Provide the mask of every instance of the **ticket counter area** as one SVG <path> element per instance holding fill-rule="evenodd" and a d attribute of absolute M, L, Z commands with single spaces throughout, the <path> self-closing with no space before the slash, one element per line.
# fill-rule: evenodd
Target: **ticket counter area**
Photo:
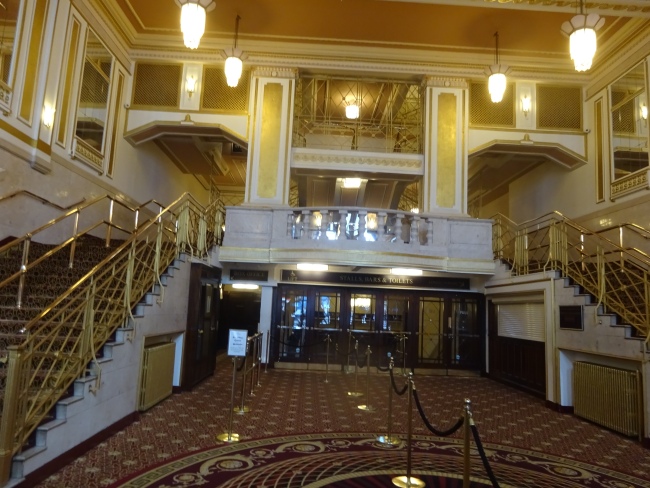
<path fill-rule="evenodd" d="M 276 297 L 272 336 L 272 361 L 325 364 L 329 355 L 329 363 L 353 367 L 355 358 L 360 366 L 365 364 L 368 345 L 371 351 L 370 364 L 374 366 L 387 367 L 390 353 L 397 367 L 404 367 L 480 370 L 483 363 L 484 339 L 483 296 L 477 293 L 448 291 L 376 289 L 287 284 L 279 284 Z"/>

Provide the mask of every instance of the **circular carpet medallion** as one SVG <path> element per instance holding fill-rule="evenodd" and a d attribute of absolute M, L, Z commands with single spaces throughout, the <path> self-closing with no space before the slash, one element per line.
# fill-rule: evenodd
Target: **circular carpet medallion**
<path fill-rule="evenodd" d="M 230 444 L 223 443 L 202 451 L 197 451 L 155 467 L 114 484 L 112 488 L 139 488 L 148 487 L 163 488 L 188 487 L 215 488 L 316 488 L 323 487 L 346 488 L 373 488 L 394 486 L 391 480 L 397 476 L 405 476 L 407 468 L 407 450 L 404 443 L 398 446 L 387 446 L 378 442 L 372 434 L 350 433 L 328 433 L 324 434 L 296 435 L 253 440 Z M 567 488 L 580 487 L 609 488 L 641 488 L 650 486 L 648 481 L 608 469 L 542 453 L 499 445 L 486 444 L 485 451 L 496 478 L 502 488 Z M 461 440 L 413 435 L 411 475 L 423 481 L 426 487 L 462 488 L 463 457 Z M 471 488 L 492 487 L 478 452 L 472 442 L 471 459 Z"/>

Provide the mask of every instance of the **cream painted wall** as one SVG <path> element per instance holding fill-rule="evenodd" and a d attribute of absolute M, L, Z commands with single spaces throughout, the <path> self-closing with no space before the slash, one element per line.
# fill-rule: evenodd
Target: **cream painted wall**
<path fill-rule="evenodd" d="M 510 216 L 509 200 L 509 196 L 507 192 L 506 194 L 494 200 L 480 209 L 480 214 L 479 218 L 491 218 L 495 215 L 500 213 L 506 216 Z"/>

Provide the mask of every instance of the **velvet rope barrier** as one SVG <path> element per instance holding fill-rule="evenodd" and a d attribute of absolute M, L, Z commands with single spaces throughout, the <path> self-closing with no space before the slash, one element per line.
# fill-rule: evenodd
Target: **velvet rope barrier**
<path fill-rule="evenodd" d="M 416 406 L 421 417 L 427 428 L 434 434 L 441 437 L 445 437 L 451 435 L 460 429 L 464 422 L 464 418 L 461 416 L 457 422 L 450 428 L 448 430 L 440 431 L 433 427 L 427 419 L 420 402 L 416 389 L 414 387 L 413 392 L 413 396 L 415 400 Z"/>
<path fill-rule="evenodd" d="M 478 450 L 485 469 L 492 484 L 493 488 L 501 488 L 493 472 L 483 448 L 481 440 L 479 435 L 478 430 L 473 421 L 473 419 L 470 419 L 470 425 L 473 436 Z"/>
<path fill-rule="evenodd" d="M 393 368 L 390 368 L 390 373 L 391 383 L 393 388 L 395 392 L 398 396 L 401 396 L 405 394 L 408 388 L 408 383 L 406 384 L 402 390 L 398 390 L 396 385 L 395 382 L 393 372 Z"/>

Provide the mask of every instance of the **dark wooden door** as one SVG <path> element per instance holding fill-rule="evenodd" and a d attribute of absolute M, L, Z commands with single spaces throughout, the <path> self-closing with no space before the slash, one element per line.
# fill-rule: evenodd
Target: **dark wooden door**
<path fill-rule="evenodd" d="M 182 381 L 182 388 L 189 389 L 207 377 L 213 374 L 215 369 L 220 300 L 219 287 L 221 270 L 198 263 L 192 263 L 190 273 L 190 281 L 188 303 L 188 310 Z"/>

